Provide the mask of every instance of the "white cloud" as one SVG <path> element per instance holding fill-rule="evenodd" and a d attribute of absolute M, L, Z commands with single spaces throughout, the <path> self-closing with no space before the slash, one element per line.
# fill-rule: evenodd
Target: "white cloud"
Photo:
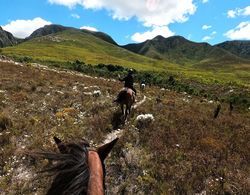
<path fill-rule="evenodd" d="M 241 8 L 237 8 L 233 10 L 229 10 L 227 13 L 227 17 L 230 18 L 235 18 L 237 16 L 250 16 L 250 6 L 247 6 L 247 7 L 240 9 Z"/>
<path fill-rule="evenodd" d="M 83 26 L 79 28 L 82 29 L 83 29 L 96 32 L 99 30 L 94 27 L 87 26 Z"/>
<path fill-rule="evenodd" d="M 236 11 L 232 10 L 229 10 L 227 13 L 227 17 L 231 18 L 235 18 L 236 16 Z"/>
<path fill-rule="evenodd" d="M 211 40 L 213 38 L 210 36 L 205 36 L 205 38 L 204 36 L 202 40 L 205 41 Z"/>
<path fill-rule="evenodd" d="M 66 6 L 72 9 L 75 5 L 83 3 L 82 2 L 82 0 L 48 0 L 49 2 L 49 3 L 53 4 L 57 4 L 61 5 Z"/>
<path fill-rule="evenodd" d="M 206 30 L 212 27 L 211 25 L 203 25 L 202 28 L 204 30 Z"/>
<path fill-rule="evenodd" d="M 170 36 L 173 36 L 174 34 L 174 32 L 170 31 L 168 27 L 166 26 L 162 26 L 164 27 L 154 27 L 152 31 L 147 31 L 143 33 L 138 33 L 138 32 L 133 35 L 132 35 L 131 39 L 136 42 L 142 42 L 149 39 L 152 39 L 158 35 L 161 35 L 166 38 Z"/>
<path fill-rule="evenodd" d="M 7 31 L 12 33 L 15 37 L 20 38 L 25 38 L 29 36 L 32 32 L 39 28 L 43 27 L 43 26 L 51 24 L 51 22 L 45 20 L 39 17 L 38 17 L 31 20 L 18 20 L 12 21 L 8 24 L 4 26 L 2 26 L 3 29 Z"/>
<path fill-rule="evenodd" d="M 138 32 L 132 35 L 131 39 L 137 42 L 146 41 L 144 40 L 153 38 L 158 35 L 166 37 L 173 35 L 174 33 L 169 30 L 168 25 L 175 22 L 181 23 L 187 21 L 189 16 L 194 14 L 196 10 L 196 7 L 193 0 L 184 0 L 180 1 L 172 0 L 137 0 L 133 1 L 127 0 L 48 0 L 50 3 L 62 5 L 72 8 L 77 5 L 81 5 L 84 9 L 94 9 L 92 10 L 103 9 L 108 10 L 113 19 L 122 20 L 128 20 L 134 17 L 142 24 L 151 30 L 141 33 Z"/>
<path fill-rule="evenodd" d="M 247 7 L 243 9 L 243 14 L 242 15 L 246 16 L 250 16 L 250 6 Z"/>
<path fill-rule="evenodd" d="M 218 34 L 216 33 L 218 32 L 214 31 L 210 34 L 213 35 Z"/>
<path fill-rule="evenodd" d="M 86 9 L 104 9 L 108 10 L 114 19 L 123 20 L 127 20 L 133 17 L 135 17 L 147 27 L 160 26 L 165 26 L 171 23 L 178 22 L 184 22 L 188 20 L 188 16 L 194 14 L 196 10 L 196 6 L 194 5 L 193 0 L 181 0 L 183 1 L 169 0 L 165 1 L 161 0 L 138 0 L 134 1 L 116 0 L 108 0 L 110 1 L 104 0 L 48 0 L 50 3 L 63 5 L 71 8 L 77 5 L 81 5 Z"/>
<path fill-rule="evenodd" d="M 207 41 L 215 38 L 215 35 L 218 33 L 215 31 L 211 32 L 213 33 L 209 33 L 211 34 L 202 38 L 202 41 Z"/>
<path fill-rule="evenodd" d="M 223 35 L 229 38 L 229 39 L 240 40 L 238 39 L 250 40 L 250 21 L 246 21 L 248 22 L 242 22 L 235 28 L 230 30 Z"/>
<path fill-rule="evenodd" d="M 210 1 L 208 0 L 202 0 L 202 3 L 206 3 Z"/>
<path fill-rule="evenodd" d="M 71 17 L 78 19 L 80 19 L 80 16 L 77 14 L 71 14 Z"/>

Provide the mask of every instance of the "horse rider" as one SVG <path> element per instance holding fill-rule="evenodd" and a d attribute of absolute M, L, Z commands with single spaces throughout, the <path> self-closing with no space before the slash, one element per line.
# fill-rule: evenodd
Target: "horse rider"
<path fill-rule="evenodd" d="M 132 89 L 135 93 L 136 96 L 136 90 L 133 85 L 134 83 L 133 73 L 133 69 L 129 69 L 128 74 L 127 76 L 122 79 L 118 79 L 121 81 L 124 81 L 125 82 L 124 87 Z"/>

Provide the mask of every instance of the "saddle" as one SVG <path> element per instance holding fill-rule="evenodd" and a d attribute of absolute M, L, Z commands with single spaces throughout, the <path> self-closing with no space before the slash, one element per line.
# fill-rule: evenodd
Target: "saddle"
<path fill-rule="evenodd" d="M 130 94 L 134 96 L 135 96 L 135 91 L 132 89 L 128 87 L 123 87 L 125 88 L 121 88 L 123 89 L 119 92 L 125 91 Z"/>
<path fill-rule="evenodd" d="M 135 93 L 131 88 L 125 87 L 121 89 L 117 96 L 116 100 L 113 101 L 115 102 L 119 102 L 117 103 L 124 101 L 124 98 L 126 98 L 128 93 L 131 97 L 133 97 L 134 100 L 135 98 Z"/>

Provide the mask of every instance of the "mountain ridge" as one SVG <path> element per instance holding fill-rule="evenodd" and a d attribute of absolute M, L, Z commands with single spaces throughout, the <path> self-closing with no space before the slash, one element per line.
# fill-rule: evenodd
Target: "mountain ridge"
<path fill-rule="evenodd" d="M 50 25 L 46 25 L 36 30 L 28 37 L 23 40 L 24 41 L 30 40 L 35 38 L 49 35 L 53 34 L 67 30 L 74 30 L 85 33 L 90 34 L 109 43 L 114 45 L 125 49 L 140 55 L 142 55 L 158 60 L 167 60 L 174 63 L 183 64 L 187 64 L 189 63 L 196 64 L 208 59 L 219 60 L 221 56 L 225 57 L 234 62 L 238 61 L 242 59 L 250 60 L 250 41 L 226 41 L 215 45 L 211 45 L 205 42 L 199 42 L 201 43 L 191 41 L 181 36 L 173 36 L 166 38 L 160 35 L 157 36 L 152 39 L 147 40 L 141 43 L 132 43 L 125 45 L 119 45 L 115 42 L 111 36 L 105 33 L 101 32 L 97 32 L 84 29 L 79 29 L 71 27 L 68 27 L 56 24 L 52 24 Z M 15 38 L 10 32 L 4 31 L 1 27 L 0 32 L 0 47 L 12 46 L 20 43 L 20 39 Z"/>
<path fill-rule="evenodd" d="M 134 68 L 141 66 L 141 70 L 144 66 L 144 68 L 149 69 L 152 64 L 157 64 L 156 60 L 140 55 L 136 54 L 113 44 L 109 43 L 102 39 L 89 33 L 83 31 L 78 29 L 70 29 L 30 39 L 20 44 L 15 47 L 8 47 L 3 49 L 2 54 L 12 57 L 11 56 L 15 55 L 15 57 L 22 58 L 25 56 L 29 58 L 38 60 L 43 61 L 68 62 L 78 60 L 82 61 L 86 63 L 95 64 L 103 63 L 104 64 L 118 64 Z"/>
<path fill-rule="evenodd" d="M 1 26 L 0 27 L 0 48 L 7 47 L 7 46 L 11 46 L 15 45 L 19 43 L 21 39 L 19 39 L 13 36 L 10 32 L 3 30 Z"/>
<path fill-rule="evenodd" d="M 250 59 L 250 41 L 244 40 L 235 40 L 231 41 L 227 41 L 214 45 L 216 46 L 224 49 L 231 52 L 232 53 L 238 56 L 243 58 Z"/>
<path fill-rule="evenodd" d="M 150 40 L 147 40 L 141 43 L 130 44 L 122 46 L 122 47 L 127 49 L 138 54 L 142 55 L 156 59 L 163 60 L 167 60 L 174 63 L 183 64 L 198 64 L 207 61 L 207 64 L 217 63 L 222 59 L 227 59 L 228 63 L 237 63 L 242 60 L 245 61 L 245 59 L 241 59 L 239 55 L 233 54 L 225 49 L 215 46 L 213 46 L 205 42 L 198 43 L 188 40 L 181 36 L 174 36 L 166 38 L 159 35 L 154 38 Z"/>
<path fill-rule="evenodd" d="M 133 68 L 138 71 L 147 71 L 156 72 L 162 74 L 166 74 L 179 75 L 179 77 L 196 79 L 202 82 L 206 82 L 210 83 L 215 81 L 224 82 L 236 82 L 240 85 L 249 85 L 249 80 L 250 60 L 240 58 L 221 48 L 205 43 L 195 43 L 180 36 L 165 38 L 161 36 L 157 36 L 152 40 L 148 40 L 140 46 L 147 45 L 140 52 L 145 53 L 150 52 L 159 58 L 154 58 L 139 54 L 108 42 L 90 33 L 77 29 L 72 28 L 65 30 L 39 37 L 32 38 L 12 47 L 7 47 L 0 50 L 0 54 L 12 58 L 19 61 L 34 62 L 38 62 L 44 64 L 60 66 L 67 68 L 77 60 L 87 64 L 96 65 L 100 64 L 107 65 L 119 65 L 128 68 Z M 142 49 L 138 46 L 137 50 Z"/>
<path fill-rule="evenodd" d="M 84 32 L 88 34 L 90 34 L 99 38 L 103 40 L 112 44 L 117 45 L 117 44 L 108 34 L 101 32 L 96 32 L 84 29 L 79 29 L 71 27 L 68 27 L 56 24 L 52 24 L 50 25 L 45 25 L 45 26 L 38 29 L 33 32 L 30 36 L 25 39 L 29 40 L 35 38 L 52 34 L 60 32 L 67 30 L 75 30 Z"/>
<path fill-rule="evenodd" d="M 18 58 L 29 57 L 25 59 L 45 61 L 66 62 L 78 60 L 93 64 L 115 64 L 141 70 L 145 68 L 148 70 L 159 70 L 163 71 L 168 70 L 177 71 L 184 68 L 183 72 L 185 69 L 216 70 L 214 69 L 226 71 L 238 69 L 244 71 L 250 69 L 250 59 L 242 58 L 222 48 L 203 42 L 199 43 L 193 42 L 181 36 L 174 36 L 166 38 L 159 35 L 152 39 L 139 43 L 129 44 L 124 46 L 120 46 L 107 34 L 100 32 L 96 32 L 57 25 L 47 25 L 33 32 L 23 43 L 19 44 L 12 48 L 7 48 L 0 52 L 4 55 L 13 56 Z"/>

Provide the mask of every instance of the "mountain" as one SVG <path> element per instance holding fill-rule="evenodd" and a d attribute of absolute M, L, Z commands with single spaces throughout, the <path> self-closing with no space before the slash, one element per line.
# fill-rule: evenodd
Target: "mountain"
<path fill-rule="evenodd" d="M 222 63 L 231 63 L 229 64 L 237 63 L 242 60 L 238 57 L 225 50 L 218 47 L 214 47 L 207 43 L 198 43 L 190 41 L 180 36 L 174 36 L 167 38 L 160 36 L 158 36 L 153 39 L 137 44 L 129 44 L 122 47 L 138 54 L 150 57 L 151 58 L 162 60 L 166 60 L 175 63 L 179 64 L 204 65 L 216 65 Z"/>
<path fill-rule="evenodd" d="M 12 34 L 4 30 L 0 27 L 0 48 L 10 46 L 16 45 L 20 40 L 20 39 L 15 38 Z"/>
<path fill-rule="evenodd" d="M 80 31 L 90 34 L 99 38 L 103 40 L 112 44 L 117 45 L 117 43 L 108 35 L 102 32 L 96 32 L 83 29 L 82 30 L 71 27 L 67 27 L 60 25 L 53 24 L 51 25 L 45 25 L 45 26 L 38 29 L 33 32 L 27 39 L 29 40 L 34 38 L 48 35 L 60 32 L 67 30 L 71 30 Z"/>
<path fill-rule="evenodd" d="M 250 59 L 250 41 L 228 41 L 215 45 L 216 46 L 220 48 L 222 48 L 238 56 L 243 58 Z"/>
<path fill-rule="evenodd" d="M 60 25 L 53 24 L 51 25 L 47 25 L 34 31 L 30 36 L 25 39 L 25 41 L 29 41 L 34 39 L 48 36 L 55 41 L 58 36 L 56 35 L 62 33 L 66 31 L 68 32 L 70 31 L 75 33 L 72 34 L 85 35 L 89 34 L 91 38 L 87 41 L 90 49 L 92 44 L 89 41 L 94 37 L 113 45 L 118 47 L 115 49 L 118 51 L 123 48 L 137 54 L 145 56 L 154 59 L 164 61 L 168 63 L 183 65 L 189 65 L 201 67 L 214 67 L 223 65 L 232 64 L 237 64 L 241 63 L 248 64 L 250 62 L 245 60 L 250 59 L 249 54 L 250 51 L 249 46 L 249 42 L 245 42 L 239 41 L 222 43 L 215 46 L 212 46 L 207 43 L 198 43 L 190 41 L 180 36 L 174 36 L 167 38 L 161 37 L 163 36 L 158 36 L 151 40 L 146 41 L 138 44 L 130 44 L 123 46 L 119 46 L 108 34 L 101 32 L 97 32 L 91 31 L 84 29 L 78 29 L 71 27 L 67 27 Z M 0 36 L 3 40 L 0 46 L 2 47 L 16 44 L 18 41 L 8 32 L 4 31 L 4 36 L 2 35 Z M 72 40 L 69 34 L 68 39 L 68 43 L 70 40 L 78 42 L 81 40 Z M 138 61 L 136 56 L 136 60 L 134 61 Z M 115 56 L 119 56 L 116 51 L 117 55 Z M 85 47 L 82 45 L 83 49 Z M 99 51 L 102 53 L 104 51 Z"/>
<path fill-rule="evenodd" d="M 70 27 L 66 27 L 61 25 L 51 24 L 53 25 L 45 25 L 45 26 L 40 28 L 36 30 L 28 37 L 26 39 L 30 40 L 31 39 L 39 37 L 44 36 L 51 34 L 56 33 L 70 29 L 74 29 Z"/>
<path fill-rule="evenodd" d="M 143 69 L 147 70 L 152 68 L 152 64 L 156 64 L 154 68 L 159 68 L 163 69 L 163 63 L 159 63 L 155 60 L 144 56 L 139 55 L 117 46 L 118 45 L 111 44 L 98 37 L 103 34 L 96 34 L 94 35 L 88 31 L 71 28 L 65 30 L 61 30 L 64 28 L 57 28 L 54 30 L 49 30 L 54 26 L 45 26 L 47 27 L 38 30 L 34 32 L 32 36 L 37 36 L 36 38 L 29 39 L 22 43 L 14 47 L 9 47 L 4 49 L 2 53 L 8 56 L 14 56 L 22 58 L 24 56 L 29 57 L 33 59 L 46 62 L 50 61 L 59 62 L 65 62 L 78 60 L 83 61 L 86 63 L 95 64 L 103 63 L 104 64 L 117 64 L 135 68 L 139 69 Z M 44 35 L 44 32 L 48 33 L 58 31 L 57 33 L 49 34 L 45 36 L 39 36 L 37 35 Z M 164 64 L 168 64 L 166 61 Z"/>
<path fill-rule="evenodd" d="M 84 32 L 90 34 L 99 38 L 109 43 L 116 45 L 118 45 L 112 38 L 112 37 L 105 33 L 101 32 L 97 32 L 84 29 L 81 30 Z"/>
<path fill-rule="evenodd" d="M 130 44 L 123 47 L 115 44 L 111 43 L 108 35 L 67 27 L 59 27 L 54 25 L 50 25 L 40 29 L 32 34 L 33 38 L 27 39 L 23 42 L 12 47 L 6 47 L 0 50 L 0 54 L 22 60 L 27 59 L 34 62 L 40 62 L 44 64 L 53 64 L 61 66 L 67 66 L 71 62 L 78 60 L 92 65 L 101 64 L 108 64 L 119 65 L 135 69 L 139 71 L 151 71 L 176 75 L 187 78 L 197 79 L 202 82 L 211 82 L 218 81 L 229 82 L 234 81 L 240 84 L 245 84 L 249 85 L 250 67 L 250 60 L 243 59 L 223 49 L 216 46 L 212 46 L 207 43 L 197 43 L 187 40 L 181 36 L 177 36 L 166 38 L 158 36 L 153 39 L 137 44 Z"/>

